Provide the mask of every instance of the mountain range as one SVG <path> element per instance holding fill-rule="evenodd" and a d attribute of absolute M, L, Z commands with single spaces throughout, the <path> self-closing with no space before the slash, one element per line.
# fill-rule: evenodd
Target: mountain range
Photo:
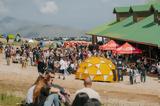
<path fill-rule="evenodd" d="M 54 38 L 55 37 L 77 37 L 84 36 L 85 31 L 83 30 L 81 30 L 73 28 L 67 27 L 57 25 L 39 24 L 41 23 L 31 22 L 30 21 L 15 19 L 17 18 L 7 16 L 7 17 L 0 18 L 0 33 L 2 34 L 6 34 L 10 33 L 14 34 L 19 33 L 21 36 L 29 38 L 44 37 Z"/>

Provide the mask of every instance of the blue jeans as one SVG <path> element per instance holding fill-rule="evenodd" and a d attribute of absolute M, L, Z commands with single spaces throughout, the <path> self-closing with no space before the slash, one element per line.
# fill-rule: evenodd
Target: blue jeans
<path fill-rule="evenodd" d="M 34 58 L 30 57 L 30 61 L 31 67 L 33 64 L 33 59 Z"/>
<path fill-rule="evenodd" d="M 52 106 L 52 105 L 55 106 L 59 106 L 59 98 L 58 94 L 50 94 L 47 98 L 44 104 L 44 106 Z M 55 105 L 53 105 L 53 104 L 54 104 Z"/>

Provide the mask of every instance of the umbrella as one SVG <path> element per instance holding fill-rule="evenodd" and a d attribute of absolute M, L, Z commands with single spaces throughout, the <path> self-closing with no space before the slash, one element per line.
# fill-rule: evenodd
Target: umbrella
<path fill-rule="evenodd" d="M 117 44 L 114 40 L 110 40 L 107 44 L 100 46 L 101 47 L 98 49 L 104 50 L 115 50 L 118 46 L 119 48 L 119 44 Z"/>
<path fill-rule="evenodd" d="M 139 49 L 134 47 L 130 44 L 126 42 L 126 43 L 119 47 L 114 51 L 112 52 L 119 54 L 138 54 L 142 53 L 142 50 Z"/>
<path fill-rule="evenodd" d="M 90 57 L 81 63 L 80 64 L 78 69 L 76 73 L 76 78 L 79 79 L 86 79 L 84 78 L 89 77 L 94 81 L 108 81 L 112 82 L 114 77 L 113 70 L 115 70 L 115 65 L 108 59 L 102 57 L 98 57 L 92 56 L 94 57 Z"/>
<path fill-rule="evenodd" d="M 65 47 L 69 46 L 67 47 L 72 47 L 77 45 L 81 45 L 86 46 L 90 44 L 90 42 L 82 41 L 66 41 L 65 43 L 64 41 L 64 45 Z"/>

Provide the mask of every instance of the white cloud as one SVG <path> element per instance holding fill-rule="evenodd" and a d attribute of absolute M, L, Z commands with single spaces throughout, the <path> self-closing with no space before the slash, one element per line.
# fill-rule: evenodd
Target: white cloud
<path fill-rule="evenodd" d="M 3 14 L 9 11 L 8 10 L 8 9 L 4 1 L 0 1 L 0 13 Z"/>
<path fill-rule="evenodd" d="M 40 12 L 46 14 L 48 14 L 53 13 L 53 14 L 57 13 L 58 9 L 58 7 L 54 1 L 48 1 L 46 2 L 42 4 L 41 4 L 40 8 Z"/>

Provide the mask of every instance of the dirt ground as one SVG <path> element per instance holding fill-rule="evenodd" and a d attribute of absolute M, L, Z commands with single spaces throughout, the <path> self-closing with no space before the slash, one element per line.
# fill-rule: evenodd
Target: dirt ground
<path fill-rule="evenodd" d="M 93 89 L 95 89 L 100 94 L 102 101 L 102 103 L 106 106 L 160 106 L 160 82 L 158 82 L 157 78 L 155 78 L 147 77 L 147 82 L 145 83 L 141 83 L 133 85 L 130 85 L 128 80 L 128 76 L 126 76 L 123 82 L 117 83 L 96 82 L 93 83 Z M 14 94 L 25 98 L 26 93 L 28 88 L 33 84 L 36 79 L 38 75 L 36 67 L 29 66 L 28 65 L 26 69 L 22 69 L 20 64 L 13 64 L 13 63 L 9 66 L 6 65 L 6 62 L 3 55 L 1 53 L 0 56 L 0 92 L 5 92 Z M 70 94 L 74 94 L 76 90 L 83 88 L 83 82 L 80 80 L 76 80 L 73 74 L 69 76 L 67 76 L 66 80 L 64 80 L 56 78 L 55 82 L 68 89 L 72 93 Z"/>

